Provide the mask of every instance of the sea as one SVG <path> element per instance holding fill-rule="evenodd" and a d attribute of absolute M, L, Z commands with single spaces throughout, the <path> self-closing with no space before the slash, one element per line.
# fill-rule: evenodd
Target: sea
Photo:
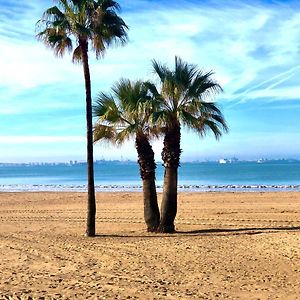
<path fill-rule="evenodd" d="M 223 159 L 222 163 L 218 162 L 182 162 L 179 171 L 178 190 L 188 192 L 249 191 L 300 191 L 300 161 L 294 160 L 278 160 L 240 161 L 228 162 Z M 87 190 L 87 168 L 85 163 L 62 163 L 60 164 L 0 164 L 0 192 L 46 191 L 76 191 L 83 192 Z M 95 171 L 95 185 L 96 191 L 142 191 L 142 186 L 139 172 L 138 163 L 131 161 L 99 161 L 94 165 Z M 163 186 L 163 174 L 164 170 L 161 163 L 157 163 L 156 183 L 158 191 L 161 191 Z"/>

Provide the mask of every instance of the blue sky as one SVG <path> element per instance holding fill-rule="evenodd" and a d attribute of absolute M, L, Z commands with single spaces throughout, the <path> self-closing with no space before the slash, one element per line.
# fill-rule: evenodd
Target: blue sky
<path fill-rule="evenodd" d="M 223 87 L 224 93 L 214 98 L 221 106 L 231 131 L 217 142 L 211 136 L 201 139 L 184 130 L 182 140 L 183 160 L 201 160 L 235 156 L 243 159 L 292 157 L 300 158 L 300 52 L 300 3 L 296 1 L 174 1 L 124 0 L 119 2 L 122 8 L 121 15 L 129 26 L 129 42 L 125 47 L 109 49 L 104 58 L 98 61 L 91 57 L 92 92 L 94 97 L 99 91 L 109 91 L 111 85 L 122 77 L 133 79 L 152 79 L 151 59 L 156 59 L 172 67 L 176 55 L 206 71 L 213 70 L 215 78 Z M 0 0 L 0 162 L 85 160 L 85 105 L 82 66 L 71 64 L 71 59 L 68 55 L 62 59 L 56 58 L 51 51 L 35 39 L 35 24 L 45 9 L 53 5 L 53 1 L 39 0 Z M 95 159 L 117 159 L 124 158 L 137 159 L 133 143 L 129 142 L 119 149 L 103 144 L 95 146 Z M 161 140 L 153 143 L 158 159 L 160 159 Z"/>

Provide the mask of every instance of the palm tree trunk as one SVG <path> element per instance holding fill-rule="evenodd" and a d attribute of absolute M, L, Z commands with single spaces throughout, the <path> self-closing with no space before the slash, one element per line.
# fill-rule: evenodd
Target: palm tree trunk
<path fill-rule="evenodd" d="M 92 111 L 91 84 L 88 59 L 88 42 L 84 40 L 80 42 L 82 52 L 82 56 L 84 75 L 85 80 L 86 100 L 86 113 L 87 135 L 87 161 L 88 183 L 88 191 L 87 214 L 87 219 L 86 236 L 90 237 L 94 237 L 96 232 L 95 228 L 96 218 L 96 201 L 95 197 L 94 176 L 93 153 L 93 134 Z"/>
<path fill-rule="evenodd" d="M 160 216 L 159 209 L 157 201 L 157 196 L 156 189 L 155 180 L 151 179 L 144 179 L 143 181 L 142 179 L 143 184 L 143 188 L 144 210 L 144 219 L 147 226 L 147 231 L 150 232 L 156 232 L 160 222 Z"/>
<path fill-rule="evenodd" d="M 142 179 L 143 185 L 144 212 L 144 219 L 147 226 L 147 231 L 151 232 L 155 232 L 159 226 L 160 220 L 160 216 L 159 209 L 157 201 L 157 197 L 155 181 L 155 172 L 156 166 L 154 158 L 154 153 L 148 139 L 145 135 L 141 134 L 137 134 L 136 139 L 136 147 L 138 155 L 138 161 L 140 169 L 140 174 Z"/>
<path fill-rule="evenodd" d="M 164 140 L 164 146 L 162 152 L 162 157 L 164 164 L 165 170 L 164 174 L 164 178 L 163 197 L 161 205 L 161 219 L 160 224 L 158 230 L 160 232 L 170 233 L 175 231 L 175 227 L 174 222 L 176 217 L 177 211 L 177 194 L 178 172 L 181 151 L 180 146 L 180 125 L 178 121 L 174 120 L 171 128 L 167 128 Z"/>
<path fill-rule="evenodd" d="M 166 233 L 171 233 L 175 231 L 175 227 L 174 222 L 177 212 L 177 172 L 178 168 L 174 167 L 165 167 L 164 180 L 163 197 L 161 205 L 161 219 L 158 231 Z"/>

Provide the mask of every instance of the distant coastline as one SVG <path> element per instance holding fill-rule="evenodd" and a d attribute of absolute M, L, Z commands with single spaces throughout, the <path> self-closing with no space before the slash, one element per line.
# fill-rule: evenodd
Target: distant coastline
<path fill-rule="evenodd" d="M 290 158 L 286 158 L 270 159 L 266 158 L 248 159 L 250 160 L 244 159 L 240 159 L 233 157 L 235 158 L 223 158 L 212 160 L 202 160 L 184 161 L 181 163 L 188 164 L 192 164 L 199 163 L 203 164 L 208 163 L 230 164 L 237 163 L 299 163 L 300 159 Z M 69 162 L 43 162 L 36 161 L 38 162 L 0 162 L 0 167 L 19 166 L 25 166 L 23 167 L 32 166 L 79 166 L 86 165 L 85 161 L 70 160 Z M 103 159 L 101 160 L 97 160 L 93 163 L 96 165 L 119 164 L 136 164 L 136 161 L 132 160 L 107 160 Z M 157 164 L 161 164 L 161 161 L 157 161 Z"/>

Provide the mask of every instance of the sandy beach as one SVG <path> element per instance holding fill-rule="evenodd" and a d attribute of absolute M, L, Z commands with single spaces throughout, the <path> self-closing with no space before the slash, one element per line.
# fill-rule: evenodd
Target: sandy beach
<path fill-rule="evenodd" d="M 84 193 L 0 193 L 0 299 L 260 299 L 300 299 L 300 193 L 292 192 L 260 193 L 179 193 L 179 209 L 176 222 L 177 233 L 172 235 L 154 234 L 146 233 L 143 217 L 142 193 L 97 193 L 97 238 L 84 238 L 86 197 Z"/>

